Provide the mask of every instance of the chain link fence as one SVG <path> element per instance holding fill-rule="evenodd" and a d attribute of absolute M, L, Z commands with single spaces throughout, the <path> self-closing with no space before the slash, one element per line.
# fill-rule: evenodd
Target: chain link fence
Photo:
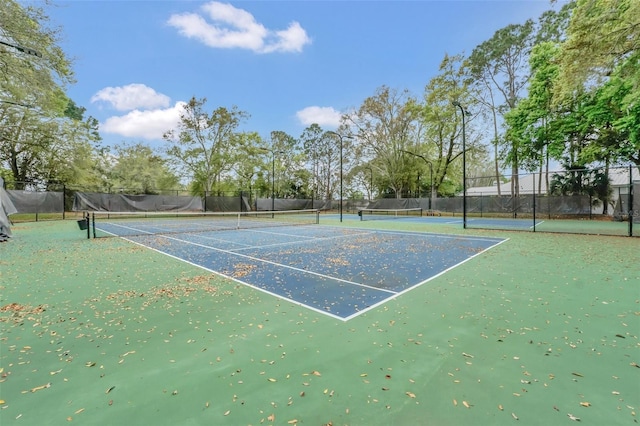
<path fill-rule="evenodd" d="M 60 184 L 43 186 L 27 182 L 5 182 L 4 186 L 18 213 L 10 217 L 13 222 L 83 218 L 83 212 L 88 210 L 117 211 L 217 211 L 221 212 L 317 209 L 327 212 L 338 212 L 341 206 L 345 213 L 356 213 L 360 209 L 375 206 L 379 208 L 421 208 L 438 216 L 449 216 L 460 219 L 466 228 L 519 230 L 570 233 L 640 236 L 640 174 L 637 167 L 621 168 L 560 171 L 555 172 L 522 174 L 509 177 L 502 182 L 492 186 L 480 186 L 487 178 L 467 178 L 467 195 L 445 198 L 381 198 L 377 200 L 329 200 L 263 197 L 259 192 L 245 191 L 207 193 L 205 197 L 194 196 L 182 189 L 153 191 L 154 194 L 128 194 L 124 188 L 111 193 L 91 192 L 91 188 L 68 187 Z"/>

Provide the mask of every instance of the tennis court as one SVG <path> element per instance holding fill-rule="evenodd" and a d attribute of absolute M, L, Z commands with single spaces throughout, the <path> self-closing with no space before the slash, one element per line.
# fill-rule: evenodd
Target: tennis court
<path fill-rule="evenodd" d="M 384 220 L 389 220 L 419 223 L 425 223 L 462 226 L 464 220 L 462 216 L 438 216 L 428 215 L 419 207 L 414 209 L 363 209 L 359 216 L 361 221 Z M 466 217 L 467 226 L 492 229 L 503 229 L 526 230 L 533 229 L 534 225 L 533 219 L 510 218 L 470 217 Z M 536 220 L 535 225 L 536 227 L 544 223 L 544 220 Z"/>
<path fill-rule="evenodd" d="M 122 238 L 87 239 L 74 220 L 16 224 L 13 238 L 0 245 L 0 421 L 3 425 L 86 424 L 115 425 L 234 425 L 319 424 L 352 425 L 418 424 L 463 425 L 636 424 L 639 403 L 638 356 L 640 252 L 636 238 L 463 229 L 419 219 L 362 222 L 352 213 L 341 224 L 336 216 L 322 216 L 319 224 L 228 231 L 132 235 Z M 306 268 L 294 261 L 309 262 L 311 271 L 332 277 L 319 281 L 338 289 L 345 274 L 368 276 L 374 285 L 393 270 L 402 282 L 385 289 L 397 294 L 345 322 L 334 305 L 324 303 L 308 308 L 320 296 L 280 296 L 257 287 L 271 281 L 291 290 L 314 274 L 290 278 Z M 410 243 L 420 250 L 441 248 L 447 256 L 460 255 L 462 262 L 438 275 L 434 267 L 445 268 L 437 254 L 421 254 L 409 273 Z M 182 260 L 205 261 L 229 274 L 230 280 Z M 487 251 L 473 244 L 498 237 L 506 240 Z M 350 265 L 330 260 L 343 253 Z M 132 241 L 154 244 L 157 249 L 148 249 Z M 163 244 L 177 255 L 167 257 Z M 356 249 L 361 238 L 368 250 Z M 335 300 L 326 287 L 322 296 Z M 368 297 L 363 303 L 375 304 L 378 300 Z"/>
<path fill-rule="evenodd" d="M 428 281 L 466 261 L 503 242 L 502 238 L 453 236 L 449 235 L 318 226 L 316 212 L 278 212 L 254 214 L 162 215 L 105 214 L 103 220 L 95 220 L 95 232 L 121 236 L 136 243 L 271 294 L 333 317 L 348 320 Z"/>

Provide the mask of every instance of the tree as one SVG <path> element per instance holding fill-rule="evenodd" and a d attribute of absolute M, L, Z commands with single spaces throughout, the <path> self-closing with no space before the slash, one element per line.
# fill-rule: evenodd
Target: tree
<path fill-rule="evenodd" d="M 638 67 L 638 53 L 640 46 L 640 3 L 636 0 L 578 0 L 569 24 L 567 41 L 563 43 L 560 58 L 560 73 L 558 85 L 560 89 L 557 95 L 558 101 L 582 89 L 583 85 L 589 82 L 597 84 L 611 74 L 616 67 L 634 57 L 623 72 L 623 76 L 636 74 Z M 640 88 L 636 85 L 636 94 Z"/>
<path fill-rule="evenodd" d="M 325 199 L 329 199 L 331 193 L 330 184 L 330 172 L 335 155 L 331 155 L 337 151 L 333 147 L 333 142 L 318 124 L 314 123 L 305 129 L 300 137 L 303 153 L 307 160 L 307 166 L 311 174 L 311 191 L 315 196 L 319 196 L 323 195 Z"/>
<path fill-rule="evenodd" d="M 452 105 L 452 100 L 458 100 L 465 108 L 474 107 L 472 92 L 469 86 L 469 82 L 465 77 L 466 70 L 462 55 L 450 56 L 446 54 L 440 65 L 439 74 L 431 79 L 425 87 L 422 103 L 416 106 L 417 116 L 420 130 L 415 140 L 415 146 L 411 146 L 412 152 L 422 155 L 433 162 L 433 185 L 437 193 L 444 195 L 452 195 L 462 189 L 461 184 L 454 187 L 447 185 L 446 191 L 443 185 L 446 180 L 452 180 L 462 183 L 461 177 L 462 165 L 460 160 L 463 153 L 462 146 L 462 118 L 458 109 Z M 466 149 L 470 160 L 475 156 L 483 154 L 484 150 L 473 135 L 467 119 L 466 133 L 467 143 Z M 426 163 L 412 158 L 412 165 L 421 167 L 419 173 L 426 175 Z"/>
<path fill-rule="evenodd" d="M 115 163 L 112 167 L 109 174 L 110 189 L 119 189 L 131 194 L 156 194 L 163 190 L 174 190 L 180 187 L 179 179 L 169 169 L 164 158 L 157 154 L 147 145 L 138 143 L 131 145 L 124 144 L 115 146 Z"/>
<path fill-rule="evenodd" d="M 355 142 L 355 156 L 364 162 L 369 161 L 375 166 L 377 178 L 399 198 L 402 194 L 403 189 L 407 186 L 408 178 L 405 165 L 406 157 L 402 152 L 409 148 L 415 135 L 415 122 L 416 114 L 415 101 L 406 90 L 400 92 L 383 86 L 376 90 L 375 95 L 366 99 L 358 110 L 344 117 L 345 125 L 353 129 L 356 137 Z"/>
<path fill-rule="evenodd" d="M 191 176 L 205 192 L 222 190 L 222 178 L 224 174 L 232 169 L 234 156 L 239 142 L 239 135 L 236 131 L 239 126 L 249 115 L 239 110 L 235 106 L 230 109 L 219 107 L 210 113 L 205 112 L 206 98 L 197 99 L 193 97 L 184 106 L 177 129 L 172 129 L 163 134 L 163 139 L 168 143 L 167 154 L 176 164 Z"/>
<path fill-rule="evenodd" d="M 478 87 L 485 90 L 485 106 L 490 110 L 494 125 L 494 143 L 496 147 L 501 141 L 504 145 L 506 163 L 511 166 L 512 176 L 511 195 L 518 195 L 519 187 L 518 179 L 519 163 L 517 140 L 512 141 L 498 136 L 498 123 L 502 115 L 515 107 L 528 80 L 528 72 L 527 59 L 535 36 L 533 20 L 528 20 L 523 24 L 509 25 L 497 31 L 492 37 L 475 48 L 469 58 L 469 65 L 473 80 L 478 82 Z M 503 103 L 498 103 L 498 95 Z M 500 174 L 496 171 L 496 178 Z"/>
<path fill-rule="evenodd" d="M 529 59 L 530 65 L 530 77 L 527 97 L 519 102 L 516 108 L 509 111 L 505 116 L 508 139 L 517 141 L 518 155 L 525 170 L 534 171 L 537 167 L 540 171 L 540 179 L 545 175 L 547 188 L 549 185 L 548 176 L 550 159 L 561 160 L 565 152 L 566 135 L 560 132 L 559 123 L 563 121 L 562 113 L 553 107 L 552 101 L 554 88 L 558 73 L 557 58 L 559 54 L 559 47 L 554 42 L 542 42 L 534 47 Z M 543 187 L 539 181 L 538 188 Z M 543 174 L 543 167 L 547 169 Z"/>
<path fill-rule="evenodd" d="M 633 0 L 577 0 L 567 31 L 567 39 L 561 46 L 561 51 L 558 57 L 559 72 L 555 84 L 556 88 L 553 99 L 555 105 L 564 110 L 577 104 L 576 116 L 583 139 L 578 156 L 579 163 L 604 162 L 607 166 L 610 162 L 633 163 L 640 169 L 640 113 L 640 2 Z"/>
<path fill-rule="evenodd" d="M 258 176 L 259 172 L 267 167 L 262 157 L 264 153 L 263 142 L 260 136 L 255 132 L 246 132 L 238 135 L 238 143 L 235 158 L 233 161 L 235 174 L 237 175 L 239 188 L 248 190 L 251 196 L 254 186 L 254 179 Z"/>
<path fill-rule="evenodd" d="M 66 101 L 61 95 L 67 85 L 73 82 L 72 64 L 59 45 L 62 30 L 49 26 L 49 18 L 44 9 L 33 5 L 25 6 L 14 0 L 5 0 L 0 11 L 0 38 L 3 42 L 0 47 L 0 96 L 2 100 L 30 106 L 45 111 L 55 111 L 59 114 L 66 106 Z"/>
<path fill-rule="evenodd" d="M 87 151 L 86 145 L 98 141 L 97 121 L 91 117 L 83 119 L 84 110 L 64 95 L 65 87 L 73 81 L 71 62 L 59 46 L 60 30 L 48 26 L 48 17 L 43 8 L 32 6 L 25 7 L 12 0 L 6 0 L 0 10 L 0 97 L 0 163 L 11 171 L 12 178 L 16 181 L 60 182 L 73 183 L 81 173 L 77 166 L 79 153 Z"/>
<path fill-rule="evenodd" d="M 275 192 L 281 197 L 288 197 L 295 196 L 296 188 L 303 185 L 296 176 L 297 171 L 302 167 L 298 147 L 298 142 L 295 138 L 283 131 L 272 131 L 270 135 L 271 146 L 269 150 L 274 156 L 271 166 L 276 169 L 271 171 L 276 173 L 272 178 L 275 185 Z"/>
<path fill-rule="evenodd" d="M 72 100 L 66 101 L 75 108 L 73 112 L 75 118 L 66 115 L 46 117 L 39 111 L 27 108 L 0 108 L 0 123 L 4 124 L 0 129 L 0 136 L 3 142 L 0 146 L 0 160 L 8 165 L 15 182 L 39 182 L 43 184 L 55 183 L 78 184 L 87 173 L 80 165 L 91 166 L 87 160 L 91 158 L 93 145 L 101 139 L 97 130 L 98 123 L 94 118 L 83 119 L 84 109 L 76 107 Z"/>

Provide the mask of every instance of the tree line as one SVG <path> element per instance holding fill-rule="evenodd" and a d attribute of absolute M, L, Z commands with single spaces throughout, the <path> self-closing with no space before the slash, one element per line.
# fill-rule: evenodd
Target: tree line
<path fill-rule="evenodd" d="M 0 15 L 0 173 L 6 180 L 45 187 L 62 184 L 110 192 L 122 187 L 141 194 L 184 186 L 194 194 L 252 191 L 269 197 L 273 189 L 278 197 L 336 199 L 342 181 L 346 197 L 451 196 L 462 191 L 463 130 L 465 143 L 466 175 L 477 185 L 497 185 L 511 179 L 510 195 L 519 195 L 518 173 L 532 170 L 549 179 L 549 164 L 559 164 L 566 170 L 595 169 L 597 174 L 581 173 L 581 177 L 601 184 L 611 166 L 631 163 L 640 169 L 640 2 L 633 0 L 574 0 L 542 14 L 539 18 L 501 28 L 469 54 L 444 55 L 437 74 L 427 82 L 421 95 L 383 85 L 354 109 L 343 113 L 339 128 L 329 131 L 314 123 L 296 137 L 276 129 L 268 135 L 240 130 L 250 114 L 235 106 L 210 108 L 207 98 L 194 96 L 185 105 L 177 127 L 164 132 L 164 149 L 156 152 L 142 142 L 125 142 L 114 147 L 102 147 L 97 120 L 85 116 L 86 110 L 67 97 L 66 89 L 74 81 L 73 64 L 59 46 L 61 30 L 50 25 L 45 9 L 8 0 Z"/>

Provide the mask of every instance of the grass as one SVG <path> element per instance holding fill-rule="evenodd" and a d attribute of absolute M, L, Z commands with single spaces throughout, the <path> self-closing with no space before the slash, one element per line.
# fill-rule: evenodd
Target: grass
<path fill-rule="evenodd" d="M 632 238 L 479 230 L 395 221 L 359 222 L 348 217 L 342 225 L 348 226 L 506 237 L 510 240 L 378 308 L 344 323 L 120 239 L 87 240 L 74 221 L 54 221 L 18 224 L 13 228 L 14 238 L 0 245 L 0 424 L 5 425 L 89 424 L 104 425 L 228 425 L 293 424 L 373 425 L 384 424 L 487 425 L 529 425 L 572 424 L 572 418 L 580 418 L 582 424 L 624 425 L 636 423 L 640 406 L 640 240 Z M 321 223 L 340 225 L 335 220 L 321 218 Z"/>

